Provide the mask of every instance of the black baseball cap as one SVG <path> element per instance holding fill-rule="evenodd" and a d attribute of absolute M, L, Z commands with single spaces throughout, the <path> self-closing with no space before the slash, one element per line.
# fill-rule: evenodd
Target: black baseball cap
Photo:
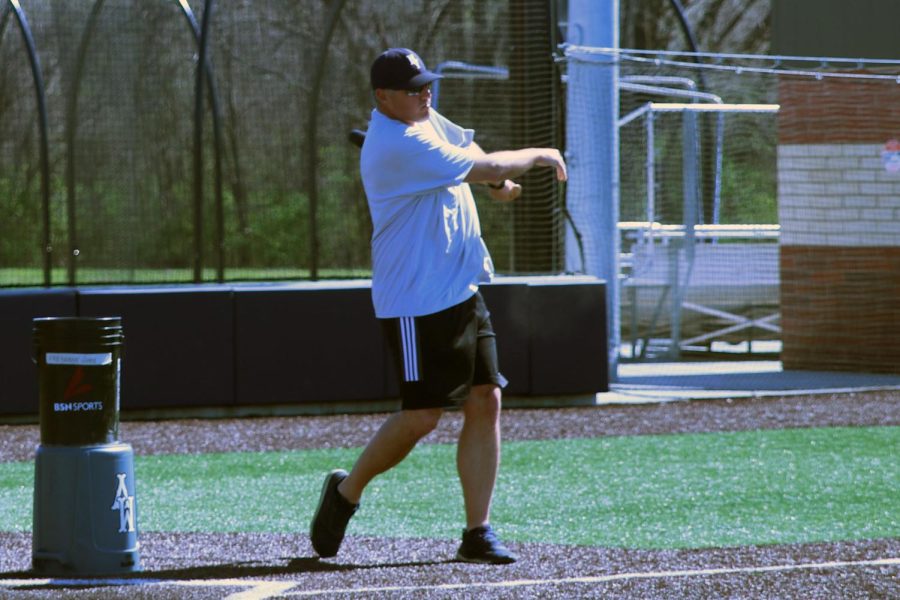
<path fill-rule="evenodd" d="M 373 89 L 410 89 L 417 88 L 441 78 L 442 76 L 428 70 L 418 54 L 408 48 L 391 48 L 379 55 L 372 65 L 370 73 L 371 84 Z"/>

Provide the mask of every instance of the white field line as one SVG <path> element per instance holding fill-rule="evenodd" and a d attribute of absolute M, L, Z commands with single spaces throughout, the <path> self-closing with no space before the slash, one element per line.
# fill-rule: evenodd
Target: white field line
<path fill-rule="evenodd" d="M 298 585 L 298 582 L 288 582 L 266 581 L 264 582 L 256 582 L 251 589 L 229 595 L 223 600 L 266 600 L 266 599 L 279 596 Z"/>
<path fill-rule="evenodd" d="M 228 596 L 225 600 L 264 600 L 277 596 L 301 597 L 336 594 L 364 594 L 437 590 L 448 591 L 481 588 L 489 589 L 564 585 L 569 584 L 591 584 L 630 580 L 719 576 L 733 574 L 750 574 L 867 567 L 900 566 L 900 557 L 857 561 L 837 561 L 749 567 L 637 572 L 554 579 L 530 579 L 477 583 L 457 583 L 421 586 L 391 586 L 289 591 L 302 583 L 298 581 L 257 581 L 238 579 L 172 580 L 148 578 L 66 579 L 45 578 L 31 579 L 0 579 L 0 588 L 39 587 L 151 586 L 216 587 L 232 587 L 251 588 Z"/>
<path fill-rule="evenodd" d="M 67 579 L 45 578 L 43 579 L 20 579 L 0 580 L 0 588 L 37 587 L 64 587 L 127 586 L 171 586 L 194 587 L 227 587 L 250 588 L 227 596 L 224 600 L 264 600 L 280 595 L 296 586 L 300 582 L 268 581 L 257 581 L 237 579 L 183 580 L 173 580 L 146 578 L 129 578 Z"/>
<path fill-rule="evenodd" d="M 593 584 L 626 580 L 673 578 L 677 577 L 701 577 L 734 574 L 747 574 L 856 567 L 883 566 L 900 566 L 900 557 L 883 559 L 860 561 L 842 561 L 754 567 L 664 571 L 626 573 L 598 576 L 590 576 L 555 579 L 531 579 L 496 582 L 445 584 L 425 586 L 394 586 L 355 588 L 308 590 L 289 592 L 283 596 L 298 597 L 337 594 L 367 594 L 397 592 L 435 591 L 451 591 L 477 588 L 498 589 L 524 587 L 551 586 L 570 584 Z"/>

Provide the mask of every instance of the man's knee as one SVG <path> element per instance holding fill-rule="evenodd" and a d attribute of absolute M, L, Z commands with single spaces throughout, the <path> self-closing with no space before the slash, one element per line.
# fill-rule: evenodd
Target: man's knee
<path fill-rule="evenodd" d="M 473 386 L 470 394 L 464 405 L 464 410 L 466 418 L 476 418 L 494 420 L 499 418 L 501 407 L 501 392 L 499 387 L 495 385 L 483 385 Z"/>
<path fill-rule="evenodd" d="M 437 408 L 430 408 L 428 409 L 404 410 L 402 414 L 408 428 L 416 437 L 421 438 L 427 435 L 437 427 L 443 413 L 443 409 Z"/>

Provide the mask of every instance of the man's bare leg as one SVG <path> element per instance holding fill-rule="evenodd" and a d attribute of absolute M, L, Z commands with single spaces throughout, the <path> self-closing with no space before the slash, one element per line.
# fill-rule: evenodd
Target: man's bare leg
<path fill-rule="evenodd" d="M 457 448 L 457 464 L 464 498 L 467 526 L 467 530 L 487 524 L 489 520 L 491 502 L 500 462 L 500 437 L 499 420 L 501 405 L 501 392 L 499 387 L 495 385 L 474 386 L 463 406 L 464 422 Z"/>
<path fill-rule="evenodd" d="M 435 428 L 443 413 L 443 409 L 404 410 L 390 416 L 382 425 L 367 445 L 357 460 L 349 474 L 338 486 L 338 491 L 350 502 L 358 504 L 365 488 L 373 478 L 395 466 L 403 460 L 421 439 Z"/>
<path fill-rule="evenodd" d="M 493 385 L 475 386 L 463 407 L 465 421 L 459 439 L 457 457 L 458 468 L 464 496 L 467 524 L 456 558 L 466 562 L 494 564 L 507 564 L 516 562 L 517 558 L 499 539 L 490 524 L 490 508 L 500 462 L 500 437 L 499 420 L 501 405 L 501 393 L 499 388 Z"/>

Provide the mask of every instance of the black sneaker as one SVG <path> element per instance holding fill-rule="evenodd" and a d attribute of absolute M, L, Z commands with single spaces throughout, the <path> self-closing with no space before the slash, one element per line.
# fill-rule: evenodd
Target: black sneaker
<path fill-rule="evenodd" d="M 358 508 L 360 504 L 353 504 L 346 499 L 338 492 L 337 487 L 348 475 L 346 471 L 338 469 L 329 473 L 324 482 L 316 511 L 311 523 L 310 536 L 313 548 L 320 557 L 328 558 L 336 555 L 343 539 L 348 522 Z"/>
<path fill-rule="evenodd" d="M 462 543 L 457 552 L 457 560 L 465 562 L 489 564 L 509 564 L 517 561 L 517 557 L 508 550 L 500 541 L 490 525 L 485 525 L 463 532 Z"/>

